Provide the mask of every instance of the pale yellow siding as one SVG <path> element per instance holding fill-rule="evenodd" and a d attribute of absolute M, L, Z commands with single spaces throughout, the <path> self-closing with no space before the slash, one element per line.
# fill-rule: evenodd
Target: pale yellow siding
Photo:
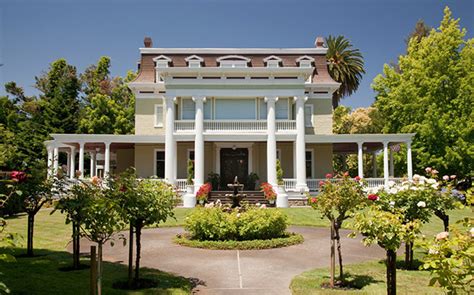
<path fill-rule="evenodd" d="M 139 177 L 149 177 L 155 174 L 154 167 L 155 169 L 155 155 L 154 153 L 155 149 L 165 149 L 164 144 L 159 145 L 159 144 L 155 145 L 143 144 L 135 144 L 135 166 L 137 170 Z"/>
<path fill-rule="evenodd" d="M 135 167 L 135 154 L 134 149 L 120 149 L 116 151 L 117 158 L 116 165 L 117 165 L 115 170 L 114 173 L 120 173 L 131 167 Z"/>
<path fill-rule="evenodd" d="M 327 173 L 332 173 L 333 171 L 332 156 L 333 158 L 332 148 L 332 144 L 306 144 L 306 148 L 313 151 L 314 160 L 313 164 L 314 178 L 324 178 Z"/>
<path fill-rule="evenodd" d="M 155 127 L 155 104 L 162 104 L 162 99 L 136 99 L 135 120 L 135 134 L 140 135 L 153 135 L 164 134 L 165 132 L 164 130 L 165 114 L 163 114 L 163 127 Z"/>
<path fill-rule="evenodd" d="M 331 99 L 310 99 L 305 103 L 308 105 L 313 105 L 313 124 L 314 128 L 306 128 L 306 134 L 332 134 L 332 103 Z"/>

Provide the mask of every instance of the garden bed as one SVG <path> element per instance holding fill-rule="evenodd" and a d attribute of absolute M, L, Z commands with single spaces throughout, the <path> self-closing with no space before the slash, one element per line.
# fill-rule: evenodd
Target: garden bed
<path fill-rule="evenodd" d="M 204 240 L 202 241 L 198 240 L 190 239 L 189 235 L 179 235 L 174 238 L 173 242 L 182 246 L 184 246 L 196 248 L 200 248 L 216 250 L 255 250 L 285 247 L 300 244 L 304 242 L 304 238 L 301 234 L 291 233 L 287 233 L 285 236 L 277 238 L 269 239 L 248 240 L 240 241 L 232 240 L 218 241 Z"/>

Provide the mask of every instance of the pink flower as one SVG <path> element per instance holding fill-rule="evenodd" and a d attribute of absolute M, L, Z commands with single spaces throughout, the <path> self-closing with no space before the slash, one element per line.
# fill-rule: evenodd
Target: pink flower
<path fill-rule="evenodd" d="M 379 198 L 379 196 L 375 194 L 369 194 L 368 197 L 369 200 L 373 201 L 377 201 Z"/>
<path fill-rule="evenodd" d="M 431 173 L 432 172 L 432 168 L 430 167 L 426 167 L 428 168 L 425 168 L 426 173 Z"/>
<path fill-rule="evenodd" d="M 456 175 L 451 175 L 450 178 L 454 180 L 455 178 L 456 180 Z"/>
<path fill-rule="evenodd" d="M 320 181 L 319 184 L 320 188 L 321 187 L 325 185 L 325 182 L 324 181 Z"/>
<path fill-rule="evenodd" d="M 95 176 L 94 175 L 91 179 L 92 184 L 97 185 L 99 185 L 100 181 L 99 177 Z"/>
<path fill-rule="evenodd" d="M 447 175 L 444 175 L 443 178 L 443 180 L 447 181 L 451 178 Z"/>
<path fill-rule="evenodd" d="M 343 173 L 343 175 L 344 177 L 348 177 L 349 175 L 349 171 L 348 173 L 347 171 Z"/>
<path fill-rule="evenodd" d="M 434 175 L 438 174 L 439 172 L 435 169 L 433 169 L 431 173 Z"/>
<path fill-rule="evenodd" d="M 353 179 L 356 181 L 360 181 L 361 179 L 361 177 L 359 176 L 357 176 Z"/>
<path fill-rule="evenodd" d="M 449 237 L 449 233 L 447 232 L 441 232 L 436 235 L 436 240 L 443 240 L 448 238 Z"/>
<path fill-rule="evenodd" d="M 27 177 L 25 172 L 21 171 L 13 171 L 11 174 L 11 179 L 16 182 L 20 183 L 25 181 Z"/>
<path fill-rule="evenodd" d="M 332 178 L 334 176 L 330 173 L 328 173 L 328 175 L 327 173 L 325 177 L 328 179 Z"/>
<path fill-rule="evenodd" d="M 317 198 L 316 197 L 312 197 L 311 199 L 310 197 L 310 203 L 315 204 L 317 202 Z"/>

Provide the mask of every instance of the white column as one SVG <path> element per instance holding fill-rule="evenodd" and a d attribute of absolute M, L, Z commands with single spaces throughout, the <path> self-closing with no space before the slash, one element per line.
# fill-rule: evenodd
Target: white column
<path fill-rule="evenodd" d="M 412 160 L 412 156 L 411 141 L 407 141 L 406 143 L 407 151 L 407 169 L 408 179 L 411 180 L 412 180 L 413 175 Z"/>
<path fill-rule="evenodd" d="M 59 161 L 59 151 L 58 147 L 55 146 L 53 150 L 53 175 L 56 175 L 58 172 L 59 164 L 58 159 Z"/>
<path fill-rule="evenodd" d="M 104 142 L 105 147 L 104 158 L 104 178 L 106 178 L 109 176 L 110 170 L 110 142 Z"/>
<path fill-rule="evenodd" d="M 79 178 L 82 179 L 84 178 L 84 142 L 80 142 L 79 145 L 79 168 L 80 174 Z"/>
<path fill-rule="evenodd" d="M 67 162 L 66 163 L 67 170 L 65 171 L 64 171 L 66 176 L 68 175 L 70 170 L 69 171 L 70 163 L 70 152 L 68 151 L 66 151 L 67 158 L 66 159 Z"/>
<path fill-rule="evenodd" d="M 276 132 L 275 109 L 275 104 L 279 97 L 265 97 L 265 101 L 267 104 L 267 180 L 273 187 L 278 185 L 277 181 L 276 170 L 276 137 L 275 132 Z"/>
<path fill-rule="evenodd" d="M 93 178 L 91 177 L 95 176 L 95 162 L 96 164 L 95 157 L 95 151 L 89 153 L 90 157 L 90 177 Z"/>
<path fill-rule="evenodd" d="M 70 172 L 69 171 L 70 177 L 69 175 L 70 179 L 74 179 L 75 177 L 75 163 L 76 149 L 75 147 L 71 147 L 70 154 L 70 164 L 69 168 Z"/>
<path fill-rule="evenodd" d="M 295 147 L 296 147 L 296 189 L 299 191 L 308 191 L 306 180 L 306 161 L 305 157 L 306 153 L 305 144 L 305 120 L 304 107 L 307 97 L 305 96 L 298 96 L 294 97 L 296 105 L 295 107 L 296 117 L 296 127 L 297 131 Z"/>
<path fill-rule="evenodd" d="M 165 135 L 165 178 L 169 183 L 174 184 L 175 180 L 175 160 L 176 156 L 175 151 L 176 149 L 174 135 L 174 129 L 175 97 L 169 96 L 165 96 L 166 111 L 165 118 L 166 116 Z"/>
<path fill-rule="evenodd" d="M 394 164 L 393 153 L 394 153 L 392 149 L 390 149 L 389 152 L 389 175 L 390 177 L 394 177 Z"/>
<path fill-rule="evenodd" d="M 363 142 L 359 142 L 357 143 L 358 147 L 358 176 L 362 178 L 364 177 L 363 166 Z"/>
<path fill-rule="evenodd" d="M 384 181 L 385 185 L 387 185 L 389 180 L 389 173 L 388 160 L 389 162 L 388 155 L 388 142 L 383 142 L 383 151 L 384 159 L 383 157 L 384 177 Z"/>
<path fill-rule="evenodd" d="M 376 152 L 373 152 L 372 155 L 372 172 L 373 170 L 372 175 L 373 173 L 372 177 L 377 178 L 377 165 L 376 156 Z"/>
<path fill-rule="evenodd" d="M 52 176 L 53 176 L 53 160 L 54 156 L 53 147 L 49 145 L 47 147 L 48 156 L 47 154 L 47 164 L 48 174 L 48 178 Z"/>
<path fill-rule="evenodd" d="M 195 178 L 194 183 L 196 193 L 199 188 L 204 182 L 204 138 L 203 134 L 204 128 L 204 113 L 203 115 L 204 107 L 204 102 L 206 101 L 206 97 L 198 96 L 192 98 L 195 103 L 195 142 L 194 153 L 195 157 L 194 164 L 194 174 Z"/>

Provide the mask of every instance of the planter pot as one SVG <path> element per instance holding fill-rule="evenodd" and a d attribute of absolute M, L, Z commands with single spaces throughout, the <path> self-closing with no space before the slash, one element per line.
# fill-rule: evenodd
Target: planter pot
<path fill-rule="evenodd" d="M 268 200 L 268 202 L 270 205 L 274 205 L 275 204 L 275 200 L 273 198 L 272 200 Z"/>
<path fill-rule="evenodd" d="M 195 193 L 194 192 L 194 185 L 187 185 L 186 188 L 186 193 L 191 194 Z"/>
<path fill-rule="evenodd" d="M 199 203 L 200 205 L 204 205 L 205 201 L 206 200 L 199 200 Z"/>
<path fill-rule="evenodd" d="M 276 202 L 276 207 L 282 208 L 286 208 L 289 206 L 288 203 L 288 195 L 286 192 L 284 185 L 278 185 L 276 188 L 277 197 Z"/>

